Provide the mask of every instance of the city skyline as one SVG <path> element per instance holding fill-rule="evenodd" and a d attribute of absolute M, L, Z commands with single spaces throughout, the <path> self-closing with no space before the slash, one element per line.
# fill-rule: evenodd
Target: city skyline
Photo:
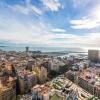
<path fill-rule="evenodd" d="M 15 45 L 20 45 L 25 44 L 34 46 L 47 47 L 64 47 L 81 48 L 86 49 L 90 48 L 95 49 L 95 48 L 100 49 L 100 15 L 99 11 L 100 9 L 100 1 L 98 0 L 0 0 L 0 44 L 8 45 L 10 44 Z"/>

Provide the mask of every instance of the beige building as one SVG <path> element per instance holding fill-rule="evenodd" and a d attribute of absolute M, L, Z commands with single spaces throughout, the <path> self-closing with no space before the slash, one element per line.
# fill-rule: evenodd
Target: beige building
<path fill-rule="evenodd" d="M 20 93 L 23 94 L 28 92 L 31 88 L 32 87 L 37 84 L 37 77 L 35 72 L 31 72 L 27 70 L 21 72 L 19 77 L 18 78 L 19 85 Z"/>
<path fill-rule="evenodd" d="M 39 79 L 40 83 L 44 83 L 46 81 L 47 77 L 47 69 L 43 67 L 41 67 L 40 70 Z"/>
<path fill-rule="evenodd" d="M 100 51 L 98 50 L 88 50 L 88 59 L 95 62 L 99 61 L 100 57 Z"/>
<path fill-rule="evenodd" d="M 46 81 L 47 77 L 47 69 L 43 67 L 34 67 L 33 71 L 35 72 L 38 78 L 38 80 L 40 83 L 44 83 Z"/>
<path fill-rule="evenodd" d="M 32 90 L 32 95 L 38 96 L 36 97 L 39 98 L 42 100 L 49 100 L 50 89 L 51 88 L 46 85 L 37 85 L 33 87 Z M 38 100 L 38 99 L 37 98 L 37 100 Z"/>
<path fill-rule="evenodd" d="M 16 80 L 14 80 L 14 79 L 10 77 L 7 84 L 5 85 L 4 83 L 3 85 L 0 78 L 0 100 L 16 100 Z M 12 81 L 12 79 L 13 79 L 13 80 Z"/>

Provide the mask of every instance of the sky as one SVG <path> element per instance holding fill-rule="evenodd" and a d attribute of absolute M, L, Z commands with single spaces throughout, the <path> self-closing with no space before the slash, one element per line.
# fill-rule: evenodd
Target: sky
<path fill-rule="evenodd" d="M 75 48 L 82 48 L 86 49 L 90 48 L 95 49 L 100 49 L 100 0 L 0 0 L 0 45 L 10 45 L 8 44 L 17 45 L 27 45 L 45 47 L 62 47 L 66 48 L 70 47 Z"/>

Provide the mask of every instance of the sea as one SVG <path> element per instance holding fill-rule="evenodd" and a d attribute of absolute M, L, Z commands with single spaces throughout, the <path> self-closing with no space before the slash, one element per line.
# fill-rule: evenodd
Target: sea
<path fill-rule="evenodd" d="M 83 49 L 79 48 L 69 48 L 65 47 L 67 48 L 63 47 L 38 47 L 30 46 L 29 49 L 31 51 L 36 51 L 49 52 L 65 52 L 63 51 L 67 52 L 65 51 L 79 52 L 85 52 Z M 0 50 L 7 51 L 25 51 L 26 49 L 26 47 L 24 46 L 0 46 Z"/>

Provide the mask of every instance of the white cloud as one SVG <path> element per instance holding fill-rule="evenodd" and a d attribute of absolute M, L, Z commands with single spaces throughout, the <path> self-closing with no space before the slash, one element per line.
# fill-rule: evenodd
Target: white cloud
<path fill-rule="evenodd" d="M 13 6 L 7 6 L 10 8 L 15 12 L 19 12 L 24 14 L 28 14 L 30 11 L 31 10 L 26 7 L 19 5 L 15 5 Z"/>
<path fill-rule="evenodd" d="M 61 32 L 62 33 L 67 31 L 64 29 L 55 28 L 55 29 L 50 30 L 53 32 Z"/>
<path fill-rule="evenodd" d="M 36 7 L 35 6 L 31 6 L 31 9 L 35 12 L 40 15 L 42 14 L 42 11 Z"/>
<path fill-rule="evenodd" d="M 100 12 L 99 14 L 100 10 L 100 4 L 96 5 L 93 9 L 91 9 L 90 13 L 86 16 L 79 19 L 72 20 L 69 22 L 73 25 L 71 27 L 75 29 L 90 29 L 95 28 L 100 26 Z"/>
<path fill-rule="evenodd" d="M 25 14 L 29 14 L 31 12 L 32 14 L 32 12 L 36 14 L 41 15 L 43 13 L 41 9 L 38 8 L 30 3 L 31 0 L 26 0 L 26 5 L 22 5 L 18 4 L 12 6 L 10 5 L 7 6 L 13 10 L 13 11 L 18 12 Z"/>
<path fill-rule="evenodd" d="M 90 29 L 95 28 L 99 26 L 100 26 L 100 23 L 98 19 L 94 18 L 86 18 L 82 19 L 76 20 L 71 20 L 70 23 L 74 25 L 70 26 L 75 29 Z"/>
<path fill-rule="evenodd" d="M 14 17 L 10 18 L 6 16 L 1 16 L 0 14 L 0 40 L 6 40 L 18 43 L 38 43 L 42 44 L 40 43 L 45 43 L 44 41 L 48 39 L 46 38 L 45 37 L 45 31 L 49 29 L 46 27 L 45 27 L 44 23 L 38 22 L 40 23 L 30 21 L 26 21 L 25 23 L 21 21 L 20 21 Z"/>
<path fill-rule="evenodd" d="M 89 2 L 92 0 L 73 0 L 73 5 L 75 8 L 78 7 L 85 7 L 88 3 Z"/>
<path fill-rule="evenodd" d="M 66 30 L 57 28 L 54 29 L 52 25 L 52 27 L 47 24 L 49 23 L 44 23 L 39 20 L 38 23 L 34 20 L 32 22 L 31 18 L 30 20 L 24 20 L 26 22 L 23 22 L 23 20 L 19 20 L 13 14 L 12 16 L 14 17 L 5 16 L 7 15 L 0 14 L 0 40 L 7 40 L 16 43 L 22 43 L 22 44 L 26 43 L 35 44 L 39 44 L 36 46 L 41 46 L 42 44 L 46 46 L 46 45 L 51 46 L 71 47 L 83 47 L 87 48 L 88 47 L 95 48 L 93 47 L 98 48 L 96 47 L 100 48 L 100 32 L 98 33 L 89 33 L 85 34 L 82 36 L 77 35 L 68 33 L 66 33 Z M 89 29 L 97 26 L 98 24 L 99 26 L 100 18 L 100 14 L 98 13 L 99 5 L 98 7 L 94 9 L 94 12 L 91 12 L 87 17 L 80 19 L 82 20 L 77 20 L 71 21 L 72 25 L 74 22 L 74 27 L 76 24 L 79 28 L 81 26 L 81 28 L 89 28 Z M 20 9 L 22 10 L 20 11 L 25 11 L 22 13 L 26 13 L 26 14 L 30 12 L 30 9 L 25 8 L 25 9 L 18 6 L 15 8 Z M 37 10 L 37 8 L 33 7 L 33 11 L 38 14 L 41 14 L 41 11 Z M 92 24 L 87 24 L 87 23 L 91 23 Z M 96 26 L 92 26 L 95 25 L 96 23 Z M 61 34 L 58 33 L 60 32 Z M 27 7 L 29 7 L 28 5 Z M 79 24 L 80 26 L 78 26 Z"/>
<path fill-rule="evenodd" d="M 42 8 L 41 9 L 35 6 L 33 4 L 31 4 L 31 0 L 26 0 L 25 4 L 26 3 L 26 5 L 19 5 L 18 3 L 17 5 L 13 5 L 13 6 L 8 5 L 9 8 L 11 8 L 13 11 L 15 11 L 15 12 L 19 12 L 24 14 L 29 14 L 30 12 L 34 12 L 35 14 L 42 15 L 44 12 L 48 10 L 51 10 L 51 11 L 58 11 L 59 9 L 63 7 L 58 0 L 42 0 L 43 4 L 45 7 Z M 45 8 L 46 7 L 46 8 Z"/>
<path fill-rule="evenodd" d="M 38 22 L 40 23 L 38 23 L 30 21 L 31 22 L 26 21 L 24 24 L 23 22 L 18 20 L 15 18 L 10 18 L 10 19 L 6 16 L 0 15 L 0 40 L 5 40 L 6 42 L 6 40 L 16 43 L 20 43 L 24 44 L 24 43 L 28 44 L 26 43 L 35 44 L 39 44 L 36 46 L 41 46 L 43 43 L 43 45 L 52 46 L 71 47 L 85 47 L 85 48 L 89 47 L 93 47 L 97 48 L 96 47 L 100 48 L 100 33 L 91 33 L 85 34 L 82 36 L 77 35 L 73 34 L 66 33 L 65 30 L 56 28 L 51 31 L 52 27 L 48 26 L 47 23 Z M 58 31 L 63 33 L 60 34 L 56 32 L 57 33 L 55 33 L 52 31 Z"/>
<path fill-rule="evenodd" d="M 58 11 L 61 7 L 62 9 L 62 6 L 58 0 L 42 0 L 43 4 L 49 9 L 52 11 Z"/>
<path fill-rule="evenodd" d="M 62 34 L 51 34 L 51 36 L 47 42 L 49 45 L 55 45 L 56 46 L 69 47 L 67 46 L 72 47 L 81 47 L 88 48 L 86 47 L 96 48 L 96 47 L 100 48 L 100 43 L 99 45 L 100 41 L 100 33 L 92 33 L 86 34 L 82 36 L 75 35 L 73 34 L 64 33 Z"/>
<path fill-rule="evenodd" d="M 6 40 L 16 43 L 20 43 L 24 44 L 24 43 L 28 44 L 26 43 L 35 44 L 39 44 L 36 46 L 41 46 L 42 44 L 48 46 L 53 46 L 68 47 L 68 46 L 71 47 L 85 47 L 83 48 L 92 47 L 96 47 L 94 48 L 99 47 L 100 49 L 100 33 L 94 33 L 84 34 L 83 36 L 79 36 L 74 34 L 70 34 L 65 32 L 61 34 L 52 32 L 51 29 L 53 28 L 47 27 L 48 26 L 44 23 L 40 23 L 26 22 L 26 24 L 23 23 L 17 20 L 12 18 L 10 19 L 6 17 L 5 19 L 3 16 L 3 19 L 0 15 L 0 21 L 1 19 L 0 26 L 0 40 Z M 61 33 L 61 30 L 56 29 L 56 31 L 60 31 Z M 58 42 L 57 40 L 58 38 Z M 14 24 L 11 24 L 12 23 Z"/>

